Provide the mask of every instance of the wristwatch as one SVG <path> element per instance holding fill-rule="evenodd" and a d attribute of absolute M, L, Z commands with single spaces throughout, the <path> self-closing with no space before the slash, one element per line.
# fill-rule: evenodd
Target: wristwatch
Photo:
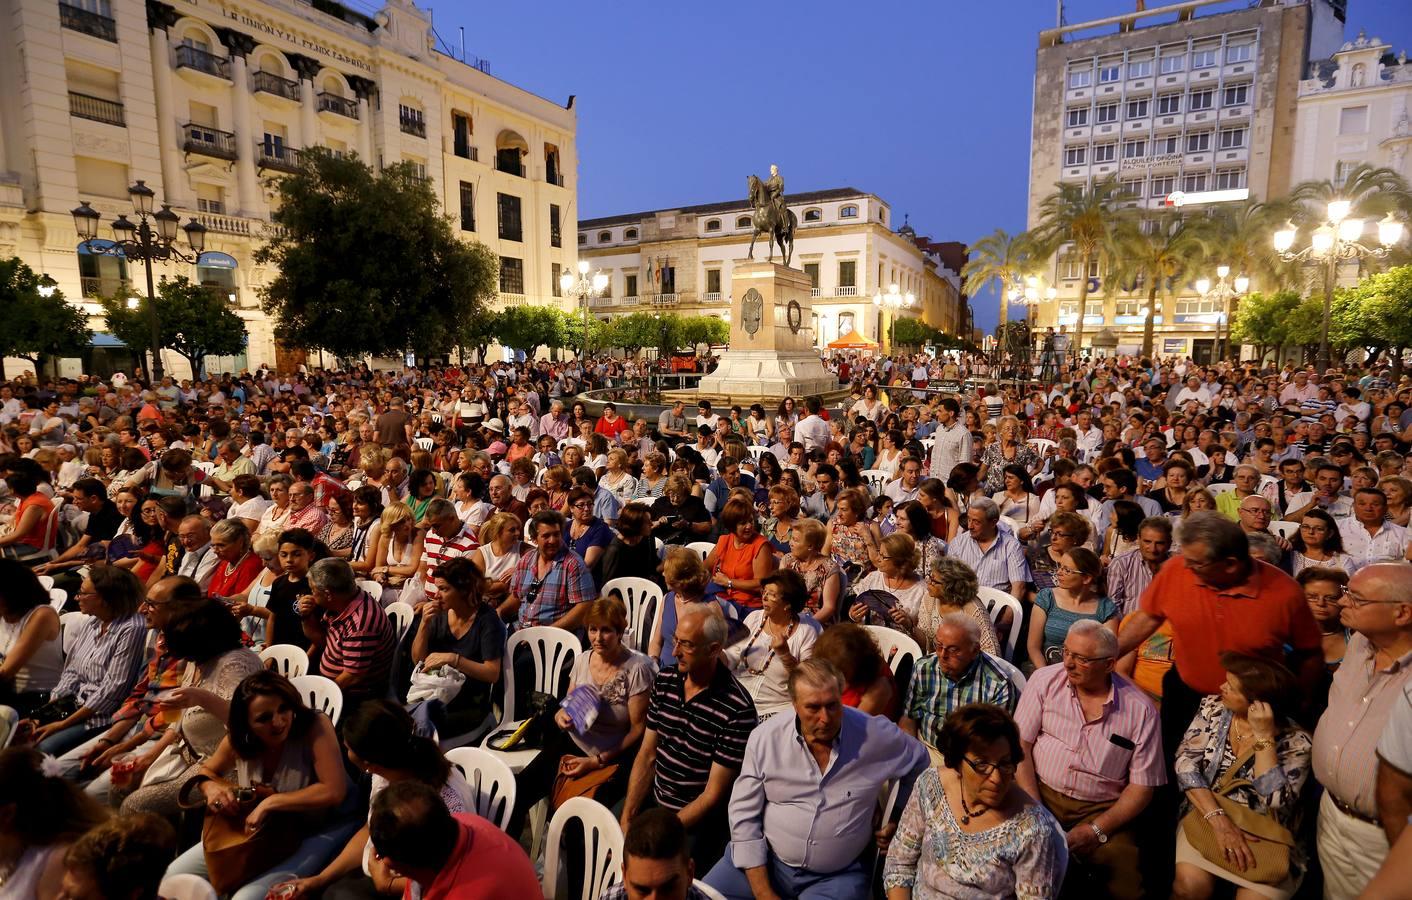
<path fill-rule="evenodd" d="M 1095 822 L 1089 822 L 1089 826 L 1095 834 L 1100 845 L 1106 844 L 1108 842 L 1109 838 Z"/>

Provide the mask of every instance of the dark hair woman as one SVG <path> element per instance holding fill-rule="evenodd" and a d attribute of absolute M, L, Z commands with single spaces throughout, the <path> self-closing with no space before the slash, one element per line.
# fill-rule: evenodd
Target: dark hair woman
<path fill-rule="evenodd" d="M 167 865 L 171 860 L 177 845 L 176 830 L 165 820 L 152 814 L 140 814 L 109 820 L 88 831 L 73 844 L 66 855 L 62 896 L 90 900 L 159 900 L 158 890 Z"/>
<path fill-rule="evenodd" d="M 864 627 L 852 622 L 842 622 L 825 629 L 814 644 L 812 657 L 825 659 L 834 664 L 844 676 L 845 688 L 842 697 L 844 705 L 854 707 L 868 714 L 892 717 L 895 711 L 897 695 L 893 674 L 885 661 L 877 644 Z"/>
<path fill-rule="evenodd" d="M 12 747 L 0 752 L 0 869 L 7 873 L 0 891 L 7 898 L 51 898 L 60 896 L 65 854 L 72 842 L 89 829 L 103 822 L 107 815 L 106 810 L 78 786 L 47 767 L 42 754 L 30 748 Z"/>
<path fill-rule="evenodd" d="M 464 685 L 442 712 L 436 727 L 445 737 L 450 738 L 472 731 L 490 712 L 490 689 L 500 677 L 506 630 L 492 606 L 482 601 L 484 576 L 469 558 L 452 558 L 438 566 L 434 577 L 437 595 L 422 606 L 419 626 L 412 645 L 412 659 L 426 670 L 449 666 L 466 677 Z"/>
<path fill-rule="evenodd" d="M 59 681 L 63 666 L 63 657 L 59 614 L 50 606 L 48 593 L 32 570 L 19 562 L 0 559 L 0 704 L 14 707 L 21 716 L 26 716 L 46 700 Z"/>

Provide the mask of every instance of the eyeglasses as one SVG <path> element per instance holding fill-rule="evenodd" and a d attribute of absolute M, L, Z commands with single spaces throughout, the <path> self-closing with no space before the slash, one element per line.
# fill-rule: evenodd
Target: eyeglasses
<path fill-rule="evenodd" d="M 1018 764 L 1014 762 L 1000 762 L 996 763 L 975 760 L 968 756 L 963 756 L 965 763 L 975 772 L 983 778 L 989 778 L 996 770 L 1007 776 L 1013 775 L 1017 770 Z"/>
<path fill-rule="evenodd" d="M 1062 651 L 1062 655 L 1065 661 L 1071 660 L 1077 664 L 1088 666 L 1107 660 L 1113 659 L 1112 656 L 1089 657 L 1072 652 L 1065 647 Z"/>
<path fill-rule="evenodd" d="M 1263 517 L 1267 518 L 1271 516 L 1271 510 L 1262 508 L 1252 508 L 1242 507 L 1238 509 L 1242 513 L 1247 513 L 1259 517 Z"/>
<path fill-rule="evenodd" d="M 1406 600 L 1375 600 L 1362 597 L 1347 588 L 1344 588 L 1339 599 L 1347 598 L 1349 605 L 1355 608 L 1360 608 L 1369 605 L 1375 605 L 1379 604 L 1390 605 L 1408 605 Z"/>

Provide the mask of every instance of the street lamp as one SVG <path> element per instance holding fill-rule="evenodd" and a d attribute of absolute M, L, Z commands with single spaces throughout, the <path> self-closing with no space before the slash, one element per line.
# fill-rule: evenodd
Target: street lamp
<path fill-rule="evenodd" d="M 1293 249 L 1299 230 L 1292 221 L 1273 235 L 1273 247 L 1285 261 L 1311 261 L 1324 266 L 1324 280 L 1323 315 L 1317 369 L 1322 374 L 1330 364 L 1329 328 L 1333 293 L 1337 278 L 1338 265 L 1342 262 L 1372 257 L 1385 257 L 1391 247 L 1399 242 L 1403 236 L 1404 224 L 1389 213 L 1377 223 L 1378 246 L 1361 243 L 1366 223 L 1362 218 L 1351 216 L 1351 201 L 1337 198 L 1327 204 L 1325 221 L 1314 229 L 1310 236 L 1309 246 L 1299 250 Z"/>
<path fill-rule="evenodd" d="M 1029 275 L 1024 278 L 1024 288 L 1013 290 L 1017 300 L 1022 301 L 1026 308 L 1026 331 L 1024 349 L 1020 363 L 1027 369 L 1025 374 L 1026 380 L 1034 376 L 1031 358 L 1033 347 L 1033 320 L 1036 308 L 1042 300 L 1052 302 L 1057 298 L 1058 290 L 1052 286 L 1041 290 L 1042 280 L 1038 275 Z"/>
<path fill-rule="evenodd" d="M 901 309 L 906 308 L 910 309 L 915 303 L 915 295 L 910 292 L 904 294 L 900 292 L 899 286 L 895 283 L 890 285 L 886 293 L 879 291 L 874 293 L 873 302 L 878 309 L 879 323 L 879 334 L 881 335 L 882 310 L 885 306 L 889 311 L 889 353 L 895 341 L 895 332 L 896 312 Z"/>
<path fill-rule="evenodd" d="M 1231 302 L 1248 291 L 1250 279 L 1242 274 L 1230 279 L 1230 266 L 1220 264 L 1217 268 L 1217 280 L 1214 286 L 1209 278 L 1203 277 L 1196 280 L 1194 284 L 1196 291 L 1205 299 L 1209 298 L 1217 301 L 1220 307 L 1217 317 L 1214 354 L 1216 360 L 1224 359 L 1230 352 L 1230 334 Z M 1222 349 L 1222 327 L 1224 323 L 1225 329 L 1225 350 Z"/>
<path fill-rule="evenodd" d="M 581 359 L 587 359 L 589 304 L 590 299 L 601 295 L 608 285 L 609 279 L 601 270 L 589 275 L 590 265 L 587 260 L 580 260 L 577 264 L 578 277 L 566 270 L 560 277 L 560 288 L 565 295 L 574 298 L 583 305 L 583 343 L 581 351 Z"/>
<path fill-rule="evenodd" d="M 38 281 L 38 286 L 37 290 L 41 297 L 47 299 L 52 297 L 56 292 L 58 285 L 57 281 L 45 272 Z"/>
<path fill-rule="evenodd" d="M 104 244 L 95 243 L 101 214 L 84 201 L 72 213 L 81 248 L 89 254 L 115 256 L 143 262 L 145 267 L 152 362 L 152 383 L 160 381 L 164 374 L 160 351 L 161 347 L 160 328 L 155 304 L 152 263 L 175 260 L 189 264 L 196 264 L 204 250 L 207 229 L 194 218 L 179 229 L 180 217 L 165 203 L 158 212 L 153 212 L 155 192 L 139 180 L 128 190 L 137 222 L 132 222 L 124 215 L 119 215 L 112 224 L 115 241 Z M 175 244 L 178 230 L 184 231 L 191 253 L 183 253 Z M 135 310 L 137 297 L 128 299 L 128 307 Z"/>

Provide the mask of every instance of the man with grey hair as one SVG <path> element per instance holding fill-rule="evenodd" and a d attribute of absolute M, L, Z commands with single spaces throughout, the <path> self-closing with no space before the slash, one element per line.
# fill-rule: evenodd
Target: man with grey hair
<path fill-rule="evenodd" d="M 236 439 L 229 439 L 222 444 L 218 456 L 219 461 L 212 472 L 206 479 L 205 483 L 211 485 L 220 495 L 228 495 L 237 476 L 244 474 L 256 474 L 256 464 L 248 457 L 241 454 L 242 442 Z"/>
<path fill-rule="evenodd" d="M 726 621 L 715 604 L 694 604 L 678 618 L 673 637 L 677 664 L 663 668 L 654 681 L 648 707 L 645 731 L 631 773 L 620 821 L 625 834 L 634 815 L 647 803 L 673 810 L 693 837 L 692 856 L 700 872 L 720 861 L 728 834 L 727 800 L 742 765 L 748 739 L 758 720 L 753 700 L 721 658 L 727 635 Z"/>
<path fill-rule="evenodd" d="M 869 869 L 864 866 L 863 853 L 870 841 L 884 847 L 895 826 L 887 822 L 875 835 L 871 816 L 884 783 L 900 782 L 897 810 L 904 807 L 914 781 L 930 764 L 929 755 L 918 741 L 902 732 L 885 717 L 874 717 L 843 704 L 844 676 L 831 662 L 816 657 L 799 663 L 788 675 L 793 715 L 782 713 L 770 718 L 751 733 L 729 803 L 730 849 L 703 880 L 730 900 L 754 900 L 761 897 L 859 897 L 868 895 Z"/>
<path fill-rule="evenodd" d="M 434 580 L 436 569 L 450 559 L 473 554 L 479 548 L 479 541 L 472 526 L 462 521 L 453 502 L 438 497 L 430 502 L 423 517 L 423 523 L 427 528 L 423 542 L 423 554 L 418 576 L 422 582 L 427 600 L 436 599 L 438 593 Z"/>
<path fill-rule="evenodd" d="M 1129 826 L 1151 801 L 1155 789 L 1167 782 L 1158 713 L 1144 691 L 1114 671 L 1119 649 L 1116 636 L 1098 621 L 1081 618 L 1070 627 L 1064 643 L 1062 662 L 1040 668 L 1031 676 L 1015 714 L 1024 754 L 1016 775 L 1019 785 L 1048 808 L 1066 831 L 1071 861 L 1090 870 L 1097 897 L 1142 898 L 1142 875 L 1137 844 Z"/>
<path fill-rule="evenodd" d="M 1031 575 L 1024 549 L 1017 537 L 1008 527 L 1000 528 L 1000 511 L 995 502 L 987 498 L 972 500 L 966 512 L 966 531 L 954 538 L 947 555 L 960 559 L 974 570 L 981 585 L 996 588 L 1018 598 L 1023 597 Z M 1019 627 L 1019 623 L 1013 623 L 1011 627 Z"/>
<path fill-rule="evenodd" d="M 934 652 L 917 660 L 906 694 L 899 723 L 902 730 L 933 747 L 937 746 L 944 721 L 955 709 L 970 703 L 988 703 L 1013 712 L 1020 697 L 1005 666 L 981 650 L 981 631 L 976 622 L 966 613 L 952 613 L 943 617 L 937 630 Z"/>
<path fill-rule="evenodd" d="M 313 563 L 308 574 L 310 594 L 300 598 L 298 607 L 303 631 L 319 655 L 319 674 L 335 681 L 343 692 L 345 716 L 357 703 L 385 696 L 388 686 L 388 678 L 396 651 L 397 634 L 379 602 L 362 590 L 349 563 L 339 558 L 326 558 Z"/>
<path fill-rule="evenodd" d="M 178 539 L 184 551 L 174 574 L 190 578 L 197 582 L 203 590 L 208 586 L 219 559 L 212 550 L 210 542 L 211 523 L 197 514 L 182 518 L 177 530 Z"/>

